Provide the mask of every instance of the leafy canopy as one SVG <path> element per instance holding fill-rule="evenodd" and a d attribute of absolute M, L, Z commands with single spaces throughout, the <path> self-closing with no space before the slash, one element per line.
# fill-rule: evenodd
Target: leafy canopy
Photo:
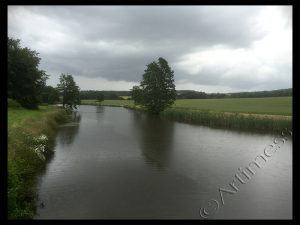
<path fill-rule="evenodd" d="M 143 79 L 140 84 L 140 86 L 134 86 L 131 92 L 134 100 L 136 104 L 140 104 L 144 106 L 150 113 L 158 114 L 162 111 L 169 107 L 175 102 L 176 98 L 176 93 L 174 81 L 174 71 L 170 67 L 165 59 L 160 57 L 157 62 L 154 61 L 147 65 L 147 69 L 145 70 L 143 75 Z"/>
<path fill-rule="evenodd" d="M 42 90 L 46 83 L 47 76 L 45 71 L 37 69 L 41 60 L 38 56 L 39 53 L 28 48 L 27 47 L 23 48 L 20 45 L 20 40 L 18 39 L 8 38 L 8 43 L 7 41 L 8 49 L 8 98 L 12 98 L 18 102 L 24 107 L 32 109 L 37 109 L 41 99 L 40 95 Z"/>
<path fill-rule="evenodd" d="M 61 74 L 60 79 L 60 83 L 56 86 L 59 86 L 57 88 L 60 92 L 63 98 L 63 107 L 65 107 L 65 105 L 70 108 L 72 109 L 74 108 L 76 109 L 78 104 L 79 106 L 80 104 L 80 92 L 79 88 L 76 84 L 72 75 L 68 74 Z"/>

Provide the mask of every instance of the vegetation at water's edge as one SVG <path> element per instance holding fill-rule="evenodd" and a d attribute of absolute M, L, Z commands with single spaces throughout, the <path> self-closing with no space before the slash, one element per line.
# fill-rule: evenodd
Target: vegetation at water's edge
<path fill-rule="evenodd" d="M 33 218 L 35 211 L 37 176 L 38 172 L 44 169 L 47 161 L 53 152 L 53 147 L 55 131 L 58 124 L 64 122 L 67 117 L 67 111 L 64 109 L 52 106 L 40 106 L 38 110 L 31 110 L 22 108 L 18 104 L 9 99 L 8 104 L 8 219 L 29 219 Z"/>
<path fill-rule="evenodd" d="M 160 117 L 164 118 L 171 119 L 176 121 L 189 123 L 203 125 L 213 127 L 224 127 L 230 129 L 238 129 L 249 130 L 264 131 L 279 132 L 285 129 L 292 129 L 292 116 L 277 116 L 257 114 L 232 113 L 220 112 L 215 112 L 195 110 L 190 110 L 174 108 L 170 108 L 161 113 Z"/>
<path fill-rule="evenodd" d="M 170 108 L 161 113 L 161 118 L 171 119 L 177 121 L 209 126 L 230 128 L 247 129 L 270 131 L 277 131 L 284 128 L 290 129 L 292 126 L 292 97 L 274 97 L 274 98 L 224 99 L 194 99 L 176 100 L 175 104 Z M 132 100 L 105 100 L 100 104 L 94 100 L 82 100 L 82 104 L 91 105 L 116 106 L 120 106 L 128 108 L 137 109 Z"/>

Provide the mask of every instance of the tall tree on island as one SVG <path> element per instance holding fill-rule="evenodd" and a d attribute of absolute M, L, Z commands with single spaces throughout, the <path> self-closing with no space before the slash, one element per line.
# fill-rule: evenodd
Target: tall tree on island
<path fill-rule="evenodd" d="M 135 86 L 132 90 L 132 96 L 136 104 L 140 104 L 144 106 L 148 111 L 154 114 L 158 114 L 163 111 L 174 103 L 176 99 L 176 93 L 174 81 L 174 71 L 170 67 L 165 59 L 160 57 L 157 62 L 152 62 L 148 64 L 144 74 L 143 75 L 143 79 L 140 84 L 140 87 Z"/>
<path fill-rule="evenodd" d="M 72 75 L 68 74 L 61 74 L 60 78 L 60 82 L 57 86 L 59 87 L 57 87 L 61 94 L 63 98 L 62 103 L 63 101 L 63 107 L 67 106 L 68 107 L 72 109 L 74 108 L 77 109 L 77 105 L 80 105 L 80 90 L 78 86 L 76 84 Z"/>

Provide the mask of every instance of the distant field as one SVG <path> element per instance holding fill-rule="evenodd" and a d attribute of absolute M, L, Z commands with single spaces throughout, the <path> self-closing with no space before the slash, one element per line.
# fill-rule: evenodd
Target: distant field
<path fill-rule="evenodd" d="M 292 97 L 270 97 L 268 98 L 244 98 L 222 99 L 187 99 L 177 100 L 173 106 L 175 108 L 189 109 L 205 111 L 226 112 L 233 112 L 255 114 L 280 115 L 292 116 Z M 106 100 L 101 103 L 101 105 L 116 106 L 134 106 L 133 100 Z M 82 104 L 86 104 L 97 105 L 96 100 L 82 100 Z"/>
<path fill-rule="evenodd" d="M 233 112 L 246 113 L 257 114 L 280 115 L 292 115 L 292 97 L 272 97 L 268 98 L 244 98 L 222 99 L 193 99 L 177 100 L 174 105 L 175 108 L 183 108 L 203 110 L 221 112 Z"/>

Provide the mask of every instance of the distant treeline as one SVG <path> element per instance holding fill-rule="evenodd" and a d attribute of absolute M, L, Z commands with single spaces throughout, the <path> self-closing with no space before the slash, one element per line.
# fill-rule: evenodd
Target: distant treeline
<path fill-rule="evenodd" d="M 290 89 L 283 89 L 268 91 L 264 91 L 246 92 L 226 93 L 211 93 L 209 94 L 204 92 L 200 92 L 188 90 L 177 91 L 177 99 L 204 99 L 225 98 L 249 98 L 270 97 L 277 97 L 292 96 L 292 88 L 288 88 Z"/>
<path fill-rule="evenodd" d="M 81 91 L 80 92 L 80 98 L 83 100 L 90 100 L 97 99 L 99 95 L 99 94 L 103 94 L 105 100 L 122 100 L 123 98 L 119 96 L 130 96 L 130 91 L 105 91 L 87 90 L 83 90 Z"/>
<path fill-rule="evenodd" d="M 271 97 L 279 97 L 292 96 L 292 88 L 287 88 L 289 89 L 283 89 L 268 91 L 243 92 L 229 93 L 209 93 L 201 92 L 190 90 L 177 90 L 177 99 L 204 99 L 227 98 L 248 98 Z M 81 99 L 97 99 L 98 94 L 101 93 L 104 95 L 104 99 L 109 100 L 120 100 L 124 98 L 120 97 L 121 96 L 131 96 L 131 95 L 130 91 L 104 91 L 86 90 L 82 90 L 84 91 L 80 91 L 80 95 Z"/>

